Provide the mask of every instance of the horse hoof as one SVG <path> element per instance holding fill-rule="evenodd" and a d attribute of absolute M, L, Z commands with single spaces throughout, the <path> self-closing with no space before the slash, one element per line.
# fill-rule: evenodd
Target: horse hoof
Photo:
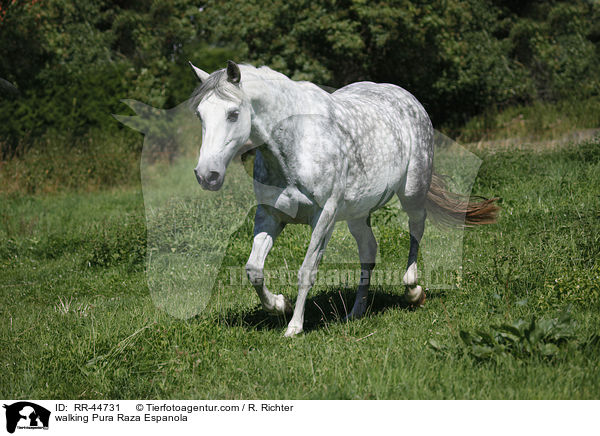
<path fill-rule="evenodd" d="M 426 293 L 423 291 L 422 290 L 421 296 L 418 302 L 419 303 L 414 306 L 416 307 L 423 307 L 425 303 L 426 299 Z"/>
<path fill-rule="evenodd" d="M 358 308 L 353 308 L 349 314 L 344 318 L 344 321 L 349 322 L 347 321 L 355 320 L 359 319 L 363 317 L 366 311 L 366 307 L 362 307 Z"/>
<path fill-rule="evenodd" d="M 426 300 L 426 295 L 424 291 L 421 287 L 417 285 L 416 287 L 407 289 L 405 295 L 405 299 L 409 306 L 413 308 L 417 308 L 423 306 Z"/>
<path fill-rule="evenodd" d="M 302 327 L 292 326 L 288 326 L 288 327 L 284 335 L 284 337 L 294 337 L 301 333 L 302 333 L 303 330 Z"/>
<path fill-rule="evenodd" d="M 352 312 L 351 312 L 343 318 L 344 323 L 345 322 L 348 322 L 354 320 L 358 318 L 357 315 Z"/>

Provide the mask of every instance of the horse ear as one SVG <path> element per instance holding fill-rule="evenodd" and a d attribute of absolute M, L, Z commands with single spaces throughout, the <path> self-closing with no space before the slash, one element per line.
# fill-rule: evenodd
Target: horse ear
<path fill-rule="evenodd" d="M 139 101 L 131 99 L 122 99 L 121 102 L 127 105 L 136 112 L 137 116 L 128 116 L 113 114 L 113 117 L 130 128 L 142 132 L 146 132 L 152 120 L 160 110 L 154 108 Z"/>
<path fill-rule="evenodd" d="M 191 63 L 191 61 L 188 61 L 190 65 L 198 80 L 202 83 L 208 78 L 210 74 L 198 68 Z"/>
<path fill-rule="evenodd" d="M 227 63 L 227 77 L 228 81 L 234 84 L 238 84 L 240 82 L 241 78 L 241 74 L 240 70 L 238 66 L 234 61 L 228 60 Z"/>

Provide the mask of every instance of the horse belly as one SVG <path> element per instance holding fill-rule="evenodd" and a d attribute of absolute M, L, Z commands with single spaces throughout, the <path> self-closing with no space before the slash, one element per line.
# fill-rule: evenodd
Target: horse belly
<path fill-rule="evenodd" d="M 385 205 L 399 189 L 401 182 L 402 171 L 398 171 L 391 177 L 372 178 L 371 183 L 353 183 L 349 179 L 343 200 L 340 205 L 337 217 L 338 220 L 350 220 L 366 216 Z"/>
<path fill-rule="evenodd" d="M 354 159 L 349 160 L 342 208 L 340 215 L 344 220 L 365 216 L 384 205 L 400 190 L 405 179 L 408 165 L 408 149 L 399 146 L 397 139 L 381 139 L 372 134 L 359 147 L 359 155 Z"/>

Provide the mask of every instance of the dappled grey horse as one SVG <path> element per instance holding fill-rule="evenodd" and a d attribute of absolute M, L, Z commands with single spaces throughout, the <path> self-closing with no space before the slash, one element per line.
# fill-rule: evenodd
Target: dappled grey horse
<path fill-rule="evenodd" d="M 306 298 L 315 280 L 318 266 L 337 221 L 344 220 L 357 243 L 361 268 L 361 281 L 349 318 L 362 317 L 367 307 L 367 295 L 371 272 L 375 265 L 377 246 L 369 221 L 370 214 L 384 205 L 396 194 L 409 218 L 410 244 L 407 269 L 403 277 L 406 302 L 419 307 L 425 300 L 425 294 L 417 279 L 417 255 L 427 212 L 441 221 L 458 226 L 493 222 L 497 207 L 491 199 L 474 203 L 447 192 L 441 178 L 432 174 L 434 128 L 424 108 L 409 92 L 395 85 L 364 82 L 351 84 L 330 94 L 310 82 L 297 82 L 267 67 L 258 68 L 229 61 L 226 69 L 209 74 L 191 65 L 201 84 L 192 95 L 192 107 L 202 122 L 202 143 L 198 163 L 194 170 L 197 180 L 204 189 L 217 190 L 222 186 L 227 166 L 235 156 L 253 148 L 257 149 L 254 165 L 255 193 L 259 203 L 256 213 L 252 251 L 246 266 L 247 275 L 266 310 L 276 314 L 292 312 L 292 306 L 284 296 L 271 293 L 265 285 L 263 271 L 265 260 L 275 240 L 287 223 L 304 223 L 313 227 L 310 244 L 298 274 L 298 295 L 285 336 L 293 336 L 302 332 Z"/>

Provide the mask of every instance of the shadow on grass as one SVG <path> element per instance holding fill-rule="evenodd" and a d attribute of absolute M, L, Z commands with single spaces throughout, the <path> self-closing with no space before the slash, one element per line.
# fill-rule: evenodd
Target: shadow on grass
<path fill-rule="evenodd" d="M 304 331 L 308 332 L 325 328 L 329 325 L 346 322 L 344 318 L 351 309 L 356 295 L 356 288 L 337 288 L 331 287 L 307 299 L 305 310 Z M 292 315 L 284 316 L 273 316 L 268 313 L 259 305 L 249 311 L 230 311 L 220 320 L 229 326 L 241 326 L 253 330 L 284 330 Z M 376 287 L 369 292 L 369 306 L 364 317 L 374 317 L 388 310 L 395 309 L 409 311 L 416 310 L 404 301 L 403 292 Z M 427 292 L 427 299 L 430 300 L 442 297 L 446 291 Z"/>

